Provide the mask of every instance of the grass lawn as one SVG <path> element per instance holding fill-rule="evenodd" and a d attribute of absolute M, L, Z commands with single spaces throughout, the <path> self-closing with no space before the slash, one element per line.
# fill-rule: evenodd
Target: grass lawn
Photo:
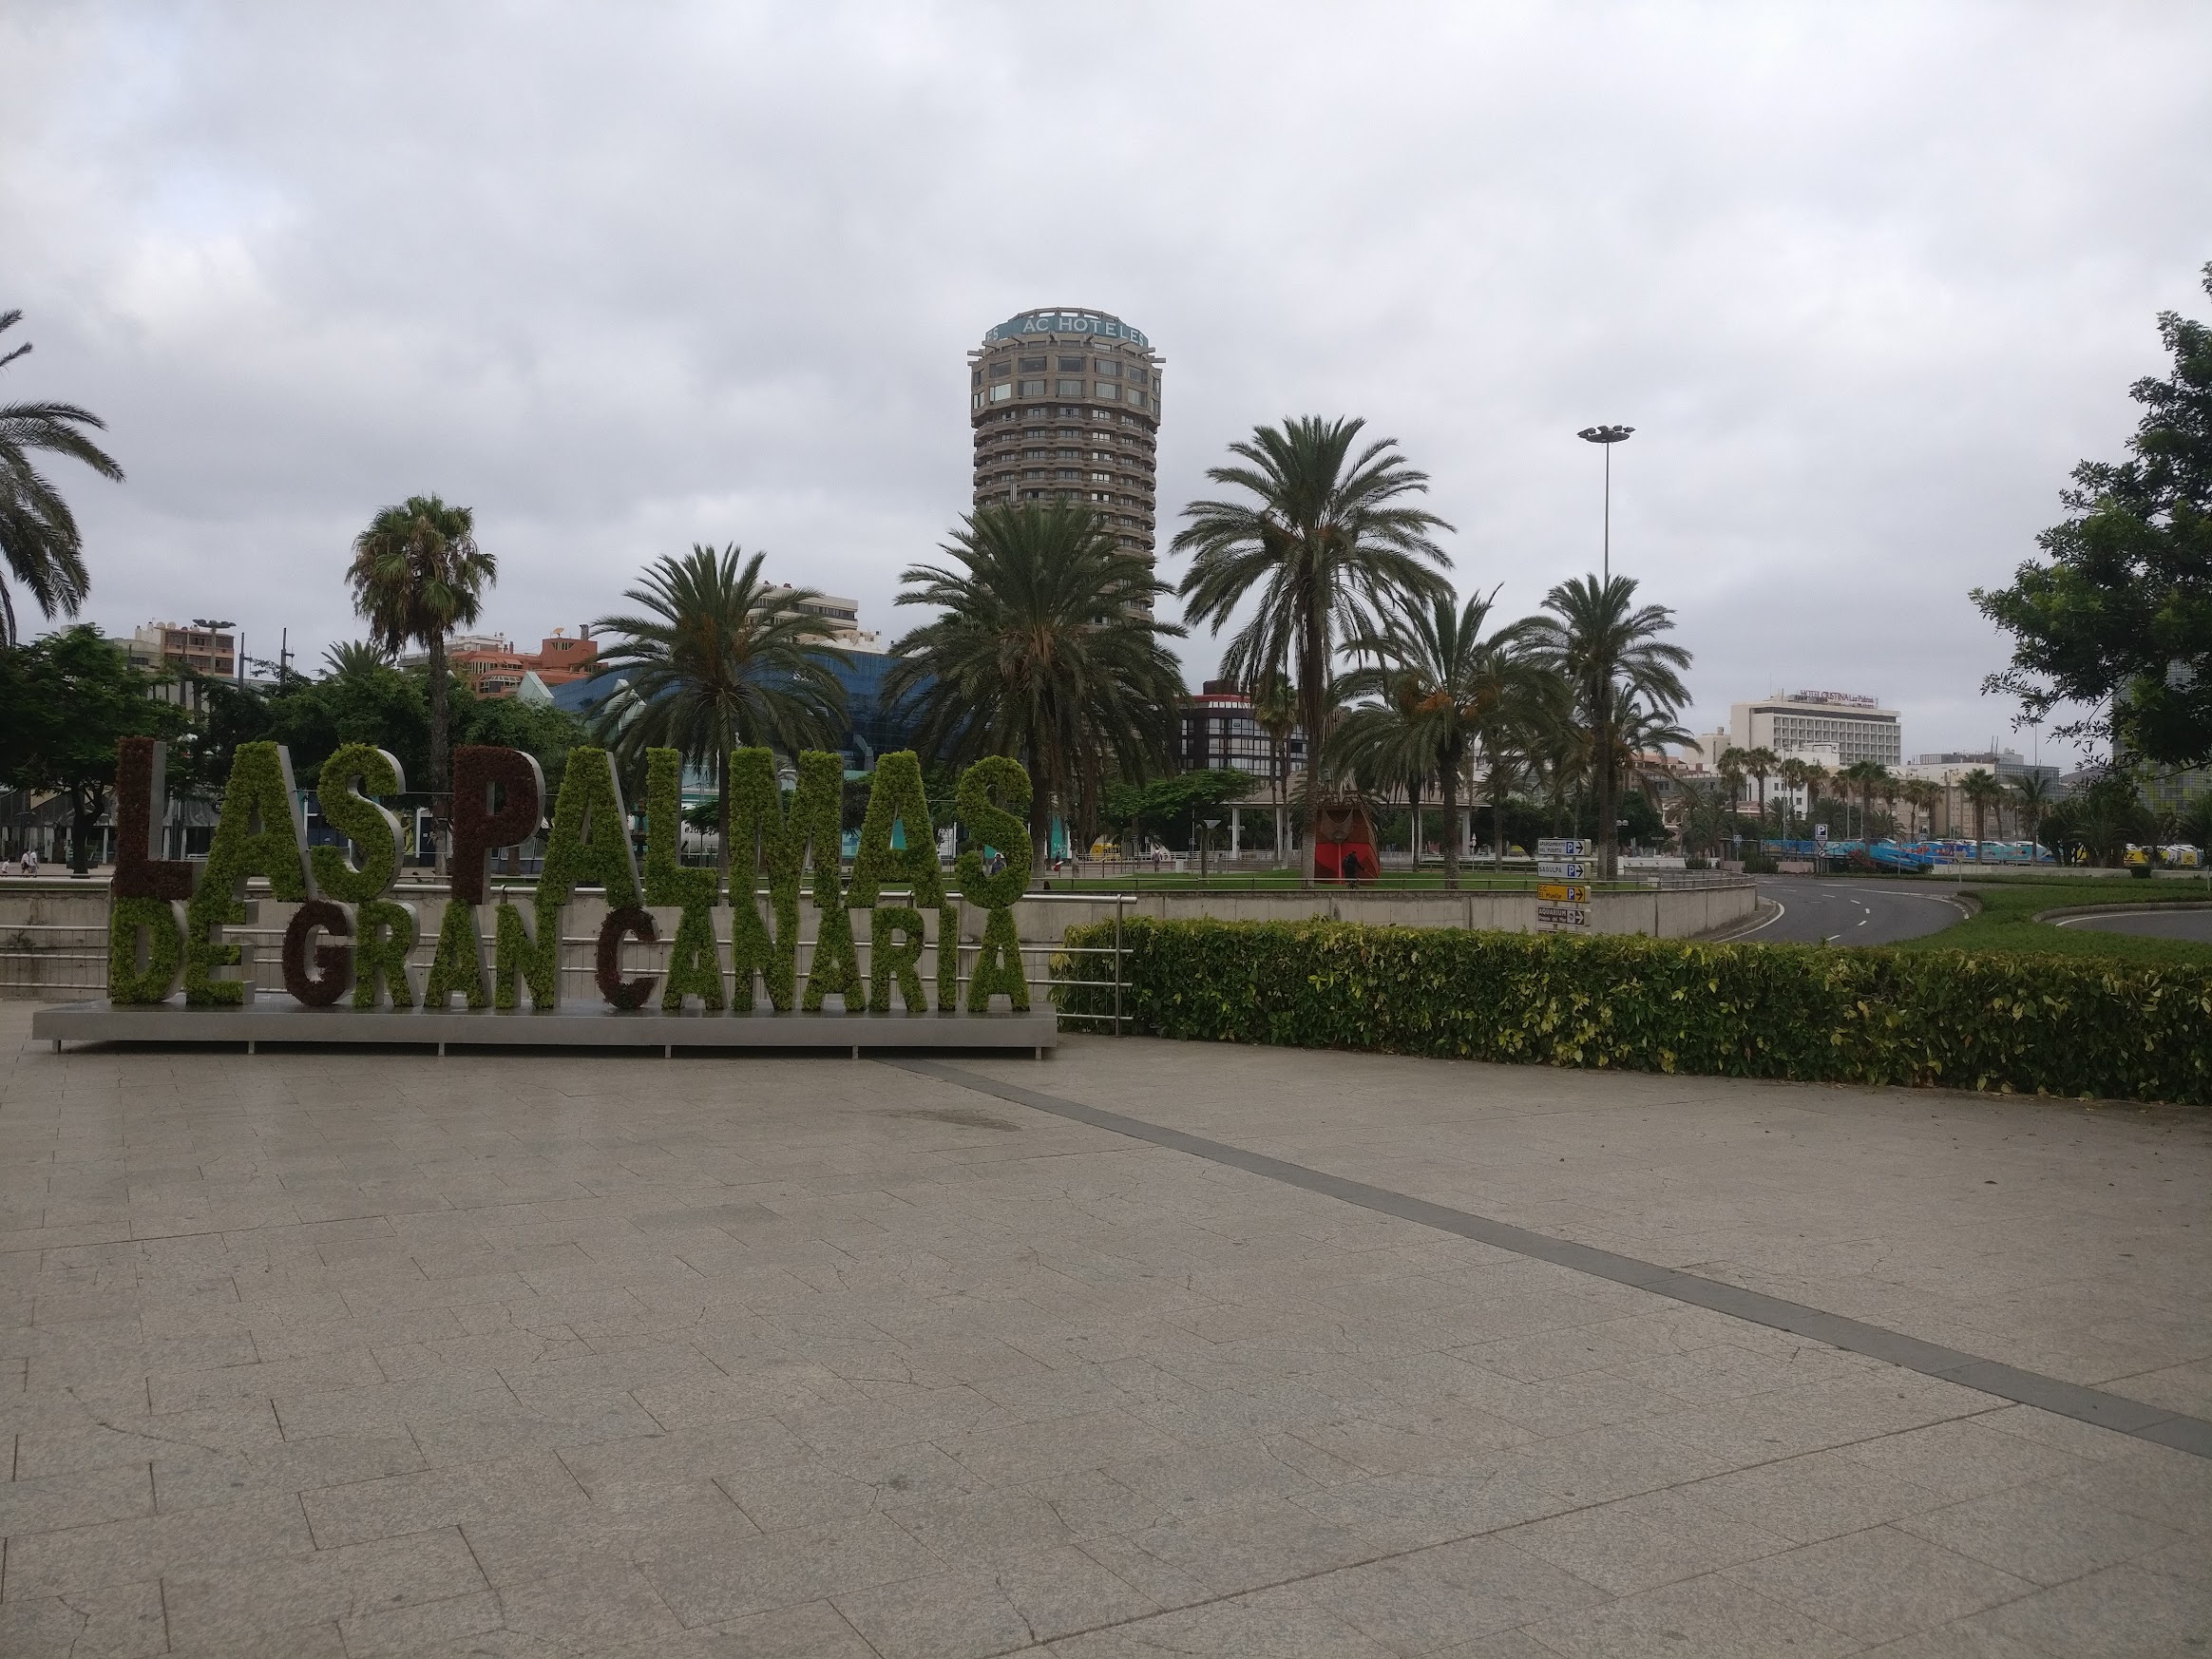
<path fill-rule="evenodd" d="M 2067 906 L 2148 907 L 2162 903 L 2204 902 L 2212 895 L 2200 882 L 2077 879 L 2022 873 L 2016 875 L 1968 879 L 1962 888 L 1981 901 L 1979 914 L 1930 935 L 1884 947 L 1899 951 L 1992 950 L 2113 959 L 2129 962 L 2212 964 L 2212 945 L 2033 922 L 2035 913 Z M 1930 888 L 1953 884 L 1931 878 Z"/>

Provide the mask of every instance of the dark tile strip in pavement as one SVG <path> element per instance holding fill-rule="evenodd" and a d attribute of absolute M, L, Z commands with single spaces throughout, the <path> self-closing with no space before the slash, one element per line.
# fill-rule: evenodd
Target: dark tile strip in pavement
<path fill-rule="evenodd" d="M 1444 1206 L 1132 1117 L 1006 1083 L 942 1062 L 912 1058 L 885 1058 L 883 1062 L 984 1095 L 1213 1162 L 1465 1238 L 1864 1355 L 2012 1402 L 2212 1459 L 2212 1422 L 2092 1388 L 2020 1369 L 1854 1319 Z"/>

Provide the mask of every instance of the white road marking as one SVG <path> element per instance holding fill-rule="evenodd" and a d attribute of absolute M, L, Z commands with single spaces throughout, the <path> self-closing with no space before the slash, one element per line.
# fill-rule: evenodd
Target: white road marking
<path fill-rule="evenodd" d="M 1786 913 L 1786 908 L 1780 900 L 1770 900 L 1776 906 L 1775 914 L 1750 927 L 1737 933 L 1724 936 L 1711 943 L 1730 943 L 1738 941 L 1764 928 L 1781 920 Z"/>

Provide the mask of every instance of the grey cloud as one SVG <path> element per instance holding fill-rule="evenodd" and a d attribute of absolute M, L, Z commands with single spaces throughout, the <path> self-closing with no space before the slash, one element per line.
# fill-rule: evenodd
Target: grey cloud
<path fill-rule="evenodd" d="M 1162 500 L 1188 500 L 1230 437 L 1288 411 L 1362 412 L 1433 473 L 1461 577 L 1518 612 L 1597 555 L 1597 456 L 1572 434 L 1592 419 L 1639 428 L 1616 460 L 1615 562 L 1680 613 L 1703 721 L 1780 681 L 1875 691 L 1905 710 L 1911 748 L 1981 740 L 2010 714 L 1974 692 L 2004 652 L 1964 596 L 2027 557 L 2073 460 L 2116 452 L 2133 421 L 2126 383 L 2159 367 L 2152 313 L 2191 304 L 2212 219 L 2211 15 L 2199 7 L 1677 8 L 976 7 L 29 7 L 0 17 L 12 97 L 0 111 L 0 269 L 39 346 L 10 390 L 74 396 L 108 416 L 127 486 L 77 485 L 105 626 L 215 610 L 316 650 L 353 632 L 338 580 L 348 538 L 380 503 L 429 487 L 473 504 L 505 572 L 488 620 L 523 637 L 601 613 L 644 558 L 704 539 L 768 547 L 776 575 L 859 595 L 870 621 L 892 628 L 897 570 L 931 548 L 967 503 L 964 352 L 989 324 L 1034 303 L 1096 304 L 1143 327 L 1169 358 Z"/>

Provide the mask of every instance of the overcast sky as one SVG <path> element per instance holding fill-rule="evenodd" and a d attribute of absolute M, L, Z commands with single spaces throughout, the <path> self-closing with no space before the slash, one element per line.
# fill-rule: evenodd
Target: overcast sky
<path fill-rule="evenodd" d="M 238 619 L 253 656 L 273 656 L 282 627 L 306 663 L 356 632 L 341 580 L 350 540 L 378 505 L 427 490 L 470 505 L 502 572 L 484 621 L 522 640 L 605 613 L 645 560 L 704 540 L 767 549 L 772 575 L 859 597 L 867 624 L 903 630 L 896 580 L 970 505 L 965 353 L 989 326 L 1029 307 L 1096 306 L 1143 329 L 1167 359 L 1160 486 L 1164 530 L 1232 438 L 1287 414 L 1361 414 L 1431 474 L 1459 582 L 1517 616 L 1599 557 L 1600 455 L 1573 434 L 1593 421 L 1635 426 L 1613 468 L 1613 563 L 1677 613 L 1702 731 L 1736 701 L 1786 685 L 1867 692 L 1904 711 L 1906 753 L 1986 743 L 2012 712 L 1976 688 L 2007 652 L 1966 598 L 2028 557 L 2076 459 L 2118 456 L 2135 419 L 2126 384 L 2162 368 L 2154 314 L 2207 312 L 2196 273 L 2212 253 L 2212 7 L 2202 5 L 1243 6 L 116 5 L 11 0 L 0 11 L 0 300 L 38 350 L 0 378 L 0 397 L 70 397 L 104 415 L 127 484 L 66 473 L 96 579 L 87 615 L 111 631 L 198 614 Z M 1184 653 L 1194 682 L 1219 655 L 1202 635 Z"/>

